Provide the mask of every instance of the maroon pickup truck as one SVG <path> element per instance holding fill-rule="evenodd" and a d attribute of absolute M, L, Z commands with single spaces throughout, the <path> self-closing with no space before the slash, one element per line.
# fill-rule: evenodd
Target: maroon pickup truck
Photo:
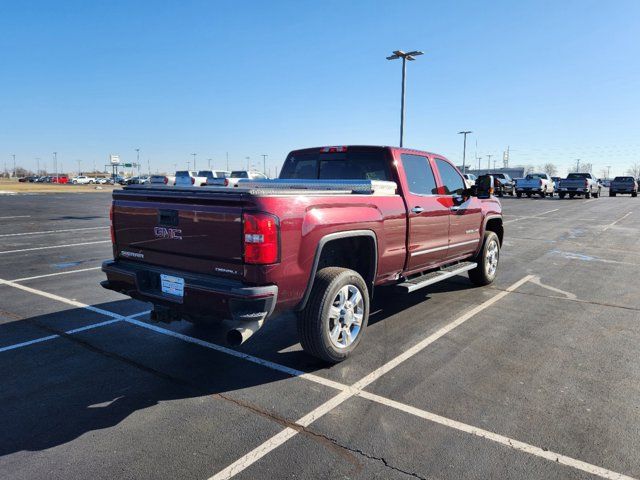
<path fill-rule="evenodd" d="M 137 185 L 114 191 L 111 215 L 114 259 L 102 264 L 107 277 L 102 286 L 154 304 L 152 318 L 162 321 L 180 320 L 211 324 L 213 320 L 232 320 L 226 339 L 237 346 L 259 329 L 265 320 L 282 311 L 297 311 L 300 342 L 306 351 L 328 362 L 338 362 L 346 358 L 361 341 L 368 321 L 371 298 L 376 287 L 392 285 L 407 293 L 465 272 L 475 285 L 486 285 L 494 281 L 503 237 L 503 225 L 500 202 L 492 195 L 492 178 L 469 189 L 457 168 L 441 155 L 396 147 L 349 146 L 313 148 L 293 151 L 287 156 L 278 180 L 241 180 L 237 188 Z"/>

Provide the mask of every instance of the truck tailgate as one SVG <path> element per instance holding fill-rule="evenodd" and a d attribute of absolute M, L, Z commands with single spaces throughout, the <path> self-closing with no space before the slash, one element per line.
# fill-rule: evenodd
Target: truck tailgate
<path fill-rule="evenodd" d="M 146 187 L 128 188 L 120 192 L 114 192 L 113 221 L 115 240 L 115 255 L 122 258 L 193 272 L 229 275 L 236 277 L 242 274 L 243 243 L 242 238 L 242 213 L 247 200 L 243 194 L 209 192 L 200 188 Z"/>

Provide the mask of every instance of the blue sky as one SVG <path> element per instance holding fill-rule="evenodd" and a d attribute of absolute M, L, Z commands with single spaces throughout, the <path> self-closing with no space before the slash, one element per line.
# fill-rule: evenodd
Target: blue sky
<path fill-rule="evenodd" d="M 125 160 L 132 161 L 139 146 L 144 164 L 149 159 L 153 170 L 184 166 L 196 151 L 199 168 L 210 158 L 220 168 L 228 151 L 233 169 L 245 164 L 248 155 L 257 166 L 265 153 L 270 166 L 280 165 L 289 149 L 310 146 L 352 144 L 398 144 L 400 63 L 384 60 L 395 49 L 421 49 L 426 54 L 408 66 L 405 145 L 441 153 L 460 162 L 463 142 L 458 130 L 470 129 L 468 156 L 474 157 L 476 139 L 479 155 L 493 154 L 498 160 L 509 144 L 512 164 L 557 163 L 562 174 L 578 158 L 594 164 L 594 173 L 611 164 L 613 173 L 622 173 L 631 163 L 640 161 L 640 1 L 454 2 L 411 1 L 361 2 L 354 1 L 194 2 L 94 1 L 35 2 L 27 1 L 0 3 L 0 158 L 9 164 L 14 153 L 19 165 L 35 168 L 37 157 L 50 166 L 54 150 L 66 170 L 75 169 L 79 158 L 84 169 L 105 163 L 109 153 L 117 153 Z"/>

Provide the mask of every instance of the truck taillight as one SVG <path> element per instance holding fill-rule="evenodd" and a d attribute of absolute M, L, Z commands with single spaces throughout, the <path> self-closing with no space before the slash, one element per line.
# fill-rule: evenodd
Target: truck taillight
<path fill-rule="evenodd" d="M 113 223 L 113 205 L 111 205 L 109 214 L 110 226 L 110 235 L 112 244 L 115 244 L 115 235 Z"/>
<path fill-rule="evenodd" d="M 347 151 L 347 147 L 345 146 L 339 146 L 335 147 L 323 147 L 320 149 L 321 153 L 343 153 Z"/>
<path fill-rule="evenodd" d="M 190 177 L 191 183 L 192 185 L 195 184 L 195 179 L 194 177 Z"/>
<path fill-rule="evenodd" d="M 539 186 L 542 187 L 543 183 L 542 179 L 539 179 Z"/>
<path fill-rule="evenodd" d="M 584 183 L 585 188 L 589 187 L 588 186 L 588 180 L 586 179 L 585 178 Z"/>
<path fill-rule="evenodd" d="M 229 181 L 228 178 L 225 178 L 224 182 L 224 186 L 228 186 L 229 185 Z"/>
<path fill-rule="evenodd" d="M 163 180 L 164 184 L 168 184 L 168 178 L 166 175 Z"/>
<path fill-rule="evenodd" d="M 270 264 L 278 261 L 279 253 L 279 232 L 278 219 L 274 216 L 262 213 L 243 213 L 243 220 L 244 248 L 244 259 L 245 263 L 254 264 Z"/>

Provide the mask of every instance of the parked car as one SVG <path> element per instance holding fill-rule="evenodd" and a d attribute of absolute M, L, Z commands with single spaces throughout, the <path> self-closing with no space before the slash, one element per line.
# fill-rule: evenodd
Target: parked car
<path fill-rule="evenodd" d="M 494 186 L 496 195 L 501 196 L 508 194 L 514 197 L 515 193 L 515 183 L 508 174 L 502 173 L 489 173 L 494 178 L 495 182 Z"/>
<path fill-rule="evenodd" d="M 638 183 L 633 176 L 616 176 L 611 183 L 609 189 L 609 196 L 614 197 L 618 194 L 629 194 L 633 197 L 637 197 L 638 193 Z"/>
<path fill-rule="evenodd" d="M 202 186 L 206 185 L 206 177 L 202 177 L 198 176 L 198 172 L 194 171 L 177 171 L 175 175 L 176 178 L 175 183 L 176 186 Z"/>
<path fill-rule="evenodd" d="M 471 188 L 475 183 L 477 179 L 477 176 L 473 174 L 467 173 L 468 174 L 463 174 L 464 180 L 465 178 L 465 184 L 466 182 L 468 188 Z"/>
<path fill-rule="evenodd" d="M 101 286 L 153 304 L 152 319 L 166 321 L 185 319 L 195 323 L 222 325 L 211 319 L 231 319 L 235 324 L 227 334 L 228 343 L 238 346 L 258 330 L 269 317 L 284 311 L 298 311 L 298 332 L 304 350 L 328 362 L 342 362 L 357 346 L 365 334 L 374 288 L 391 284 L 404 293 L 414 291 L 466 271 L 475 285 L 489 285 L 496 277 L 503 234 L 501 203 L 490 194 L 493 188 L 491 176 L 469 190 L 459 170 L 442 156 L 398 147 L 351 147 L 325 147 L 292 151 L 287 157 L 278 180 L 271 181 L 262 192 L 259 187 L 249 190 L 179 187 L 174 188 L 129 186 L 113 192 L 112 215 L 113 258 L 101 266 L 107 277 Z"/>
<path fill-rule="evenodd" d="M 239 187 L 239 180 L 265 180 L 269 178 L 262 173 L 257 171 L 249 170 L 235 170 L 237 171 L 232 171 L 228 177 L 224 179 L 224 186 L 233 187 Z"/>
<path fill-rule="evenodd" d="M 198 172 L 198 177 L 206 177 L 206 185 L 213 185 L 224 186 L 224 179 L 228 177 L 231 172 L 219 170 L 203 170 Z"/>
<path fill-rule="evenodd" d="M 84 176 L 85 175 L 81 175 L 74 177 L 71 179 L 71 183 L 74 184 L 94 184 L 96 180 L 92 177 Z M 51 181 L 55 182 L 55 178 Z"/>
<path fill-rule="evenodd" d="M 176 177 L 175 176 L 165 175 L 152 175 L 150 178 L 150 184 L 155 185 L 163 184 L 166 185 L 175 185 L 175 181 Z"/>
<path fill-rule="evenodd" d="M 112 184 L 113 182 L 112 178 L 110 177 L 98 177 L 100 178 L 96 178 L 96 183 L 99 184 Z"/>
<path fill-rule="evenodd" d="M 513 196 L 515 193 L 514 187 L 515 188 L 513 180 L 507 175 L 502 173 L 489 173 L 478 176 L 476 183 L 486 181 L 487 178 L 491 176 L 494 180 L 494 184 L 495 194 L 498 196 L 503 196 L 509 194 Z"/>
<path fill-rule="evenodd" d="M 58 175 L 56 176 L 52 176 L 50 182 L 53 183 L 61 184 L 65 184 L 69 183 L 69 177 L 66 175 Z"/>
<path fill-rule="evenodd" d="M 148 176 L 136 176 L 128 179 L 127 182 L 128 185 L 139 185 L 146 184 L 150 183 L 150 177 Z"/>
<path fill-rule="evenodd" d="M 519 199 L 524 193 L 530 198 L 533 194 L 537 194 L 543 198 L 546 196 L 553 196 L 555 189 L 555 184 L 551 177 L 546 173 L 533 173 L 527 175 L 522 179 L 518 180 L 516 183 L 516 194 Z"/>
<path fill-rule="evenodd" d="M 557 185 L 558 194 L 561 199 L 567 195 L 571 198 L 578 196 L 583 196 L 588 199 L 592 196 L 595 198 L 599 197 L 601 190 L 601 186 L 590 173 L 570 173 L 566 179 L 561 179 L 558 187 Z"/>

